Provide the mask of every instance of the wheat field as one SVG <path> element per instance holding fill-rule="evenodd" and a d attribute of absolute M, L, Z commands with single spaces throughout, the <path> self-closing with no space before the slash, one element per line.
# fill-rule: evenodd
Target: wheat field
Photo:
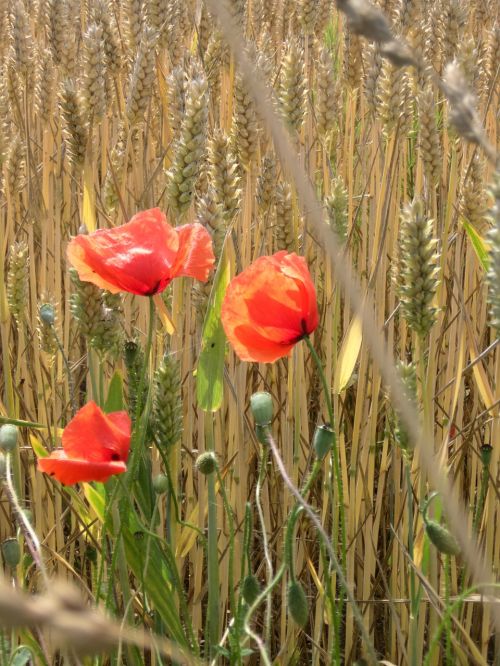
<path fill-rule="evenodd" d="M 500 347 L 500 173 L 496 156 L 500 139 L 500 8 L 494 0 L 337 0 L 117 0 L 0 0 L 0 423 L 18 426 L 17 447 L 0 455 L 0 539 L 3 556 L 0 608 L 0 664 L 6 664 L 410 664 L 498 664 L 500 659 L 500 610 L 497 584 L 500 564 Z M 159 207 L 173 226 L 199 222 L 211 233 L 217 268 L 206 284 L 182 277 L 153 300 L 129 294 L 111 294 L 81 280 L 65 258 L 71 237 L 121 225 L 139 211 Z M 219 326 L 217 303 L 227 282 L 257 258 L 281 250 L 305 256 L 316 287 L 320 324 L 312 335 L 275 363 L 241 362 L 228 345 L 210 355 L 213 327 Z M 54 449 L 75 411 L 92 399 L 107 411 L 128 410 L 134 422 L 136 473 L 101 483 L 64 486 L 38 471 L 36 461 Z M 271 442 L 263 440 L 254 426 L 250 397 L 261 390 L 272 395 Z M 335 440 L 325 457 L 315 454 L 315 431 L 330 424 Z"/>

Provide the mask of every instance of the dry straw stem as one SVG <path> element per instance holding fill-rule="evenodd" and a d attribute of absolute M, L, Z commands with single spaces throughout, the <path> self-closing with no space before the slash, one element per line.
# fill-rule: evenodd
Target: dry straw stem
<path fill-rule="evenodd" d="M 122 643 L 153 650 L 173 659 L 180 664 L 195 666 L 199 662 L 192 657 L 183 653 L 170 641 L 114 622 L 99 611 L 89 608 L 84 602 L 78 590 L 64 583 L 51 581 L 51 589 L 44 595 L 30 596 L 17 591 L 0 577 L 0 623 L 3 629 L 12 629 L 29 627 L 49 629 L 55 645 L 70 648 L 77 653 L 88 654 L 90 645 L 92 653 L 109 652 Z"/>
<path fill-rule="evenodd" d="M 330 259 L 332 273 L 342 288 L 354 311 L 360 318 L 366 342 L 387 386 L 391 389 L 394 405 L 398 411 L 413 443 L 420 451 L 421 463 L 433 486 L 441 495 L 450 527 L 460 543 L 465 557 L 476 582 L 491 585 L 491 567 L 467 532 L 467 517 L 461 501 L 445 474 L 436 463 L 432 440 L 422 433 L 418 416 L 413 406 L 405 399 L 403 386 L 383 337 L 373 316 L 374 304 L 369 293 L 363 294 L 358 280 L 353 273 L 352 267 L 342 255 L 335 236 L 324 222 L 320 205 L 303 167 L 296 158 L 296 153 L 279 118 L 268 101 L 269 92 L 262 77 L 257 71 L 242 48 L 243 37 L 239 28 L 232 20 L 225 7 L 216 0 L 206 0 L 210 10 L 219 20 L 223 35 L 229 44 L 250 91 L 254 95 L 258 111 L 273 139 L 275 148 L 282 164 L 286 166 L 305 214 L 306 225 L 324 247 Z M 500 632 L 500 605 L 494 603 L 492 612 L 496 627 Z M 376 19 L 380 12 L 374 8 Z M 341 9 L 348 3 L 342 2 Z"/>

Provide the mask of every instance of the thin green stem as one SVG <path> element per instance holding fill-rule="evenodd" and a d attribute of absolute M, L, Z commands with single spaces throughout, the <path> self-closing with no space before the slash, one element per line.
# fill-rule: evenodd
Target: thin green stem
<path fill-rule="evenodd" d="M 262 542 L 264 553 L 264 557 L 266 564 L 266 570 L 267 582 L 271 581 L 273 577 L 273 566 L 271 556 L 269 551 L 269 547 L 266 528 L 266 524 L 261 502 L 261 494 L 267 471 L 268 455 L 268 447 L 265 445 L 261 445 L 261 454 L 259 464 L 259 473 L 256 486 L 255 501 L 261 527 Z M 265 627 L 264 635 L 266 644 L 269 644 L 271 633 L 272 607 L 272 596 L 270 591 L 266 598 Z"/>
<path fill-rule="evenodd" d="M 234 544 L 235 538 L 234 517 L 232 509 L 229 503 L 222 476 L 218 467 L 216 470 L 219 488 L 227 518 L 229 527 L 229 560 L 228 564 L 229 592 L 230 605 L 233 616 L 236 612 L 236 604 L 234 590 Z"/>
<path fill-rule="evenodd" d="M 344 577 L 346 572 L 347 549 L 346 524 L 343 483 L 341 471 L 339 451 L 335 435 L 333 435 L 332 446 L 333 469 L 337 488 L 339 507 L 339 518 L 341 538 L 341 566 Z M 328 385 L 321 361 L 309 337 L 304 338 L 316 366 L 321 381 L 331 429 L 334 433 L 334 418 L 333 407 L 331 397 L 331 390 Z M 339 600 L 335 611 L 338 616 L 338 627 L 340 628 L 343 613 L 344 593 L 341 585 L 339 592 Z M 335 533 L 333 539 L 334 549 L 337 546 Z"/>
<path fill-rule="evenodd" d="M 6 467 L 4 481 L 4 488 L 14 513 L 18 519 L 19 525 L 34 561 L 42 576 L 45 585 L 48 590 L 49 586 L 49 580 L 43 559 L 40 542 L 36 533 L 28 518 L 20 505 L 13 481 L 11 454 L 7 453 L 5 457 L 6 463 Z"/>
<path fill-rule="evenodd" d="M 208 533 L 207 556 L 208 590 L 208 606 L 207 617 L 209 644 L 209 657 L 214 659 L 216 647 L 219 641 L 219 615 L 220 607 L 218 541 L 217 517 L 217 508 L 215 484 L 216 474 L 208 474 L 207 479 L 208 503 Z M 205 419 L 205 430 L 206 448 L 210 451 L 214 450 L 213 416 L 210 412 Z"/>
<path fill-rule="evenodd" d="M 133 611 L 132 607 L 133 597 L 130 587 L 129 576 L 121 531 L 121 516 L 120 518 L 118 503 L 114 502 L 112 508 L 112 513 L 115 536 L 115 540 L 114 547 L 117 559 L 118 573 L 120 581 L 120 586 L 123 597 L 124 617 L 127 621 L 129 626 L 133 626 Z M 127 659 L 130 664 L 139 664 L 132 648 L 128 645 L 127 652 Z"/>
<path fill-rule="evenodd" d="M 483 462 L 481 477 L 481 481 L 479 495 L 475 511 L 473 522 L 473 530 L 474 534 L 478 534 L 483 512 L 486 497 L 488 488 L 489 476 L 489 459 L 487 463 Z"/>
<path fill-rule="evenodd" d="M 416 666 L 417 649 L 418 625 L 419 595 L 416 594 L 416 583 L 414 567 L 410 564 L 410 619 L 409 634 L 410 656 L 410 665 Z M 413 495 L 411 479 L 411 467 L 409 461 L 405 460 L 405 472 L 407 499 L 408 519 L 408 552 L 412 564 L 414 556 L 414 542 L 413 525 L 414 521 L 413 508 Z"/>
<path fill-rule="evenodd" d="M 148 330 L 144 356 L 144 361 L 139 382 L 135 417 L 134 440 L 127 473 L 126 485 L 129 489 L 133 482 L 142 450 L 146 431 L 147 423 L 141 422 L 141 414 L 143 406 L 147 407 L 149 403 L 150 387 L 148 387 L 146 399 L 142 399 L 150 362 L 155 315 L 154 304 L 153 298 L 149 296 L 149 309 Z M 147 416 L 147 409 L 145 411 Z"/>
<path fill-rule="evenodd" d="M 53 323 L 51 327 L 54 339 L 61 355 L 66 372 L 67 375 L 70 400 L 72 415 L 74 416 L 77 410 L 75 395 L 73 378 L 68 358 L 64 350 L 61 340 L 60 340 L 55 327 Z"/>
<path fill-rule="evenodd" d="M 285 551 L 282 563 L 273 578 L 268 583 L 248 609 L 245 616 L 244 623 L 244 632 L 251 638 L 255 639 L 255 634 L 250 627 L 250 622 L 253 615 L 257 609 L 269 596 L 274 588 L 278 585 L 286 571 L 288 566 L 287 555 L 288 550 L 287 543 L 291 542 L 296 523 L 302 509 L 301 504 L 297 502 L 291 512 L 287 522 L 285 538 Z M 322 467 L 321 462 L 316 460 L 309 476 L 300 493 L 302 497 L 307 496 Z"/>
<path fill-rule="evenodd" d="M 472 586 L 461 593 L 457 599 L 450 605 L 446 609 L 440 624 L 437 628 L 430 642 L 428 651 L 423 661 L 422 666 L 430 666 L 433 654 L 440 641 L 441 635 L 445 629 L 448 621 L 450 621 L 452 617 L 459 609 L 468 596 L 483 588 L 487 588 L 489 590 L 496 589 L 500 589 L 500 584 L 488 583 L 479 583 L 479 584 Z"/>
<path fill-rule="evenodd" d="M 446 666 L 452 666 L 453 663 L 452 658 L 451 629 L 451 615 L 448 615 L 445 627 L 445 647 L 446 661 L 445 659 Z M 445 554 L 444 560 L 445 582 L 445 600 L 446 608 L 448 608 L 450 604 L 450 597 L 451 571 L 450 556 Z"/>
<path fill-rule="evenodd" d="M 377 664 L 378 660 L 375 650 L 365 626 L 362 615 L 349 587 L 342 568 L 337 558 L 335 551 L 325 530 L 313 509 L 304 499 L 299 491 L 294 485 L 289 476 L 282 460 L 275 442 L 270 432 L 268 432 L 267 437 L 273 456 L 285 483 L 298 502 L 307 514 L 321 537 L 324 543 L 330 558 L 330 561 L 337 574 L 340 586 L 343 590 L 351 606 L 354 618 L 358 626 L 360 633 L 365 645 L 367 656 L 372 664 Z"/>

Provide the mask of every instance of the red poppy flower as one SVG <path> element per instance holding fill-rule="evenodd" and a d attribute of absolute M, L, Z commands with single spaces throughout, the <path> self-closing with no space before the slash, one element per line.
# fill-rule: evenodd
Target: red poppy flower
<path fill-rule="evenodd" d="M 113 293 L 124 291 L 139 295 L 152 295 L 163 291 L 173 278 L 181 276 L 192 277 L 205 282 L 215 261 L 210 234 L 201 224 L 195 223 L 173 228 L 168 224 L 165 215 L 156 208 L 137 213 L 127 224 L 110 229 L 100 230 L 87 235 L 78 235 L 68 244 L 67 259 L 78 272 L 80 280 L 92 283 Z"/>
<path fill-rule="evenodd" d="M 38 459 L 38 469 L 58 479 L 63 484 L 70 485 L 80 482 L 99 481 L 106 482 L 111 475 L 125 473 L 131 438 L 131 422 L 127 413 L 123 411 L 106 414 L 92 401 L 80 409 L 64 430 L 62 436 L 62 448 L 52 452 L 50 456 Z"/>
<path fill-rule="evenodd" d="M 271 362 L 287 355 L 298 341 L 315 330 L 318 324 L 318 313 L 315 289 L 305 260 L 294 253 L 289 254 L 284 250 L 273 255 L 261 257 L 231 281 L 227 289 L 222 306 L 222 322 L 226 335 L 240 359 L 246 361 Z"/>

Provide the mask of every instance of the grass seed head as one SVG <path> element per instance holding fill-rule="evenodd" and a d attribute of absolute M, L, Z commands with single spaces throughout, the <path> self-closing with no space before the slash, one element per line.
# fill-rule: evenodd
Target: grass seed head
<path fill-rule="evenodd" d="M 155 76 L 155 47 L 157 38 L 157 34 L 150 26 L 145 26 L 141 37 L 139 46 L 136 53 L 133 66 L 130 74 L 126 106 L 127 118 L 130 126 L 133 127 L 144 121 L 143 120 L 151 99 L 153 84 Z"/>
<path fill-rule="evenodd" d="M 173 164 L 167 175 L 168 182 L 167 191 L 169 204 L 175 215 L 179 218 L 187 212 L 192 202 L 196 184 L 205 152 L 208 114 L 207 81 L 203 75 L 197 74 L 187 84 L 185 112 L 181 128 L 180 136 L 175 146 Z"/>
<path fill-rule="evenodd" d="M 179 443 L 182 431 L 182 407 L 180 363 L 174 354 L 166 354 L 155 374 L 154 384 L 153 427 L 156 444 L 163 451 Z"/>
<path fill-rule="evenodd" d="M 296 40 L 288 40 L 286 47 L 286 51 L 282 65 L 282 72 L 280 80 L 279 93 L 279 99 L 283 118 L 291 130 L 299 132 L 304 122 L 307 108 L 307 89 L 304 62 L 304 52 L 302 48 Z"/>
<path fill-rule="evenodd" d="M 47 355 L 50 365 L 54 361 L 58 348 L 55 332 L 58 325 L 58 315 L 56 306 L 54 300 L 49 296 L 42 296 L 39 306 L 38 313 L 38 327 L 37 331 L 41 350 Z"/>
<path fill-rule="evenodd" d="M 62 76 L 66 78 L 73 76 L 75 70 L 76 56 L 76 41 L 74 33 L 74 28 L 70 13 L 70 3 L 66 0 L 49 0 L 48 12 L 47 13 L 49 42 L 55 64 L 60 67 Z"/>
<path fill-rule="evenodd" d="M 325 203 L 329 225 L 343 244 L 347 238 L 348 214 L 348 193 L 343 180 L 341 176 L 338 176 L 332 180 L 331 187 L 331 194 L 325 198 Z"/>
<path fill-rule="evenodd" d="M 488 299 L 490 307 L 491 322 L 498 332 L 500 331 L 500 170 L 495 173 L 493 184 L 491 190 L 494 202 L 489 215 L 492 225 L 489 235 L 490 246 L 489 259 L 489 266 L 487 275 L 488 287 Z"/>
<path fill-rule="evenodd" d="M 11 246 L 9 253 L 9 268 L 7 278 L 7 298 L 10 311 L 19 326 L 25 317 L 28 304 L 29 282 L 29 259 L 28 246 L 25 241 L 20 241 Z"/>
<path fill-rule="evenodd" d="M 71 163 L 79 170 L 83 167 L 88 137 L 88 121 L 85 114 L 85 102 L 81 92 L 76 86 L 73 80 L 67 79 L 62 82 L 60 94 L 60 106 L 61 112 L 64 122 L 64 131 L 67 148 L 67 152 Z"/>
<path fill-rule="evenodd" d="M 33 66 L 32 56 L 33 52 L 32 46 L 33 42 L 29 21 L 29 17 L 26 11 L 24 4 L 21 0 L 14 0 L 11 9 L 11 41 L 13 54 L 13 58 L 17 70 L 23 77 L 28 77 L 29 73 Z"/>
<path fill-rule="evenodd" d="M 232 135 L 235 154 L 239 162 L 243 167 L 248 168 L 250 164 L 255 157 L 258 149 L 259 138 L 259 134 L 256 111 L 254 102 L 241 76 L 237 74 L 234 89 L 234 100 L 235 98 Z"/>
<path fill-rule="evenodd" d="M 432 185 L 436 185 L 440 178 L 442 163 L 442 149 L 440 135 L 437 125 L 435 97 L 432 87 L 429 85 L 419 93 L 417 102 L 419 125 L 419 148 L 426 175 Z"/>
<path fill-rule="evenodd" d="M 275 200 L 275 195 L 277 175 L 276 162 L 273 154 L 267 154 L 262 161 L 261 168 L 257 181 L 256 194 L 258 208 L 261 215 L 264 215 L 268 213 Z"/>
<path fill-rule="evenodd" d="M 287 182 L 282 182 L 277 185 L 275 195 L 275 214 L 276 216 L 274 228 L 274 234 L 276 250 L 287 250 L 291 252 L 296 250 L 292 196 L 291 187 Z"/>
<path fill-rule="evenodd" d="M 35 90 L 35 104 L 36 110 L 41 119 L 45 124 L 49 124 L 54 108 L 54 101 L 56 86 L 56 80 L 54 66 L 51 53 L 49 49 L 45 49 L 39 54 Z"/>
<path fill-rule="evenodd" d="M 84 55 L 84 74 L 83 93 L 85 100 L 86 111 L 90 119 L 95 123 L 102 119 L 106 110 L 106 92 L 105 77 L 106 71 L 105 54 L 102 27 L 95 23 L 91 23 L 83 37 Z"/>
<path fill-rule="evenodd" d="M 318 133 L 321 138 L 326 139 L 332 132 L 338 120 L 340 104 L 340 92 L 336 80 L 332 55 L 329 49 L 324 47 L 320 50 L 317 62 L 317 72 L 316 77 L 317 93 L 315 105 L 316 125 Z"/>
<path fill-rule="evenodd" d="M 6 163 L 7 177 L 7 183 L 9 190 L 12 194 L 21 191 L 25 184 L 26 158 L 26 147 L 24 142 L 19 133 L 16 133 L 12 139 L 9 146 Z"/>
<path fill-rule="evenodd" d="M 433 221 L 426 218 L 422 202 L 417 198 L 402 211 L 400 233 L 398 287 L 401 303 L 402 313 L 410 328 L 422 337 L 426 336 L 429 332 L 436 319 L 436 309 L 432 305 L 438 283 L 438 255 L 436 249 L 437 241 L 433 236 Z"/>
<path fill-rule="evenodd" d="M 241 201 L 241 191 L 238 164 L 234 155 L 229 137 L 221 130 L 216 130 L 209 141 L 208 148 L 208 169 L 209 181 L 222 208 L 224 219 L 229 223 L 234 217 L 239 209 Z"/>

